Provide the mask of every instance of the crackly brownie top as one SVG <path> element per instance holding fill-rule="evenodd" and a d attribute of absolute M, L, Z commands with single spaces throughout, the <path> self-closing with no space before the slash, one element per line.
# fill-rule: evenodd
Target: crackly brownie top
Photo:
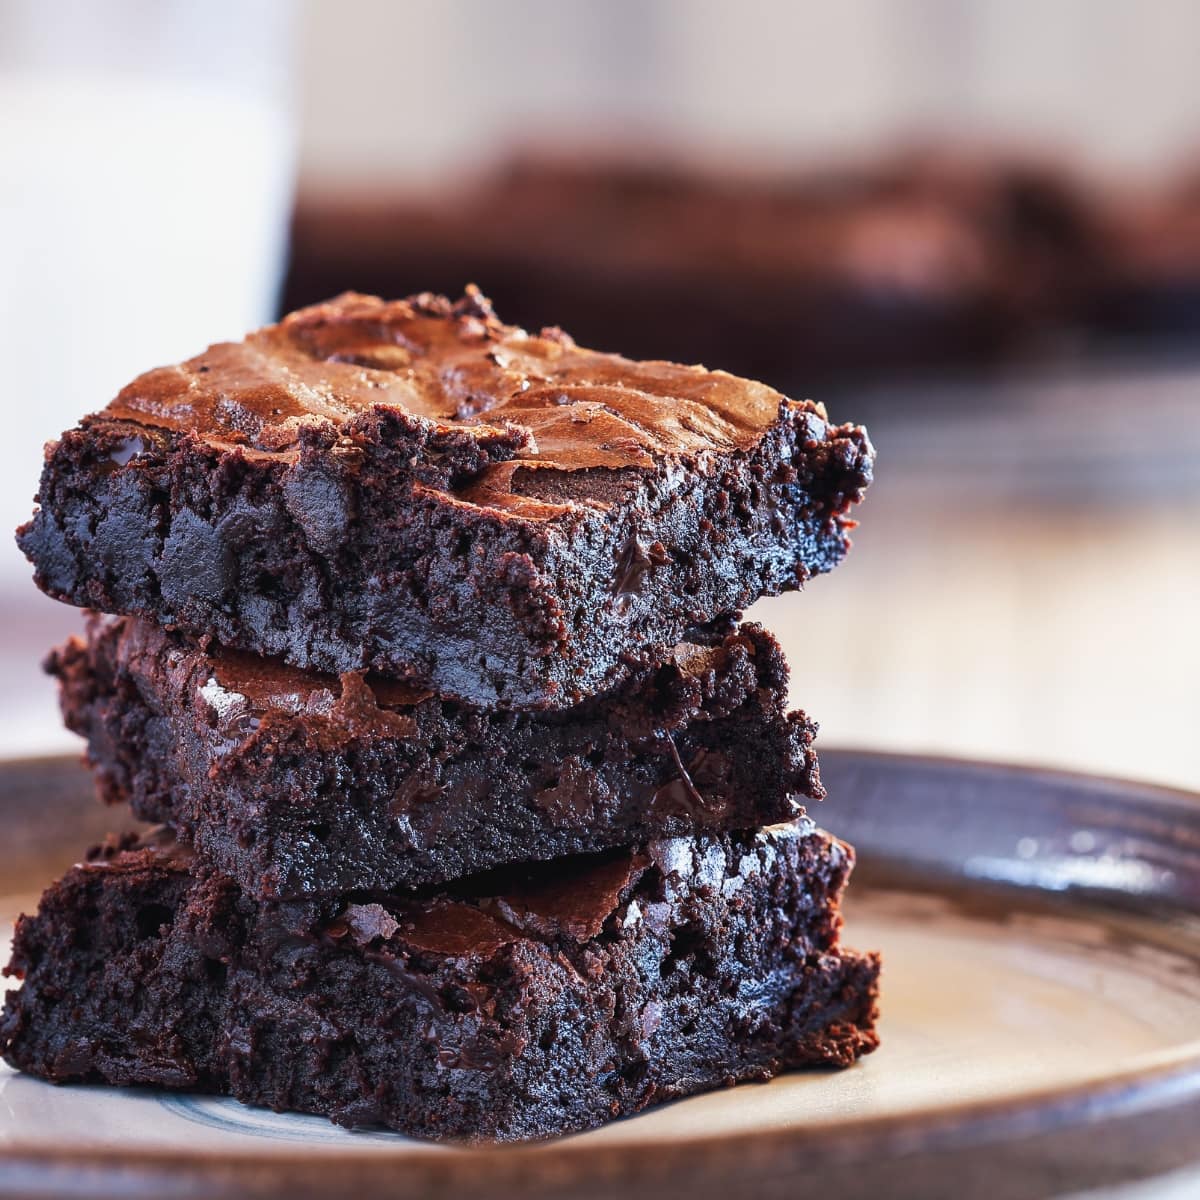
<path fill-rule="evenodd" d="M 307 440 L 351 449 L 355 442 L 391 437 L 414 444 L 414 462 L 453 458 L 466 464 L 467 479 L 490 467 L 487 492 L 510 495 L 511 473 L 519 468 L 573 472 L 595 468 L 651 468 L 664 457 L 750 450 L 777 419 L 783 404 L 824 421 L 820 405 L 789 401 L 765 385 L 701 367 L 632 360 L 579 347 L 558 328 L 534 334 L 500 322 L 486 298 L 472 286 L 457 303 L 429 293 L 394 302 L 352 293 L 296 312 L 236 343 L 219 344 L 181 365 L 152 370 L 126 387 L 100 417 L 135 422 L 146 429 L 191 433 L 219 450 L 236 448 L 250 456 L 296 457 Z M 134 434 L 118 459 L 122 464 L 147 449 Z M 400 423 L 381 435 L 379 418 Z"/>

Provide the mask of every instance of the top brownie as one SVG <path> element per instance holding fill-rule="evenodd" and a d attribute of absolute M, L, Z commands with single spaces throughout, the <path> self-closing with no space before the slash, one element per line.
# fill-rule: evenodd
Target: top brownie
<path fill-rule="evenodd" d="M 34 518 L 17 533 L 42 589 L 59 599 L 107 612 L 144 615 L 236 648 L 326 672 L 369 669 L 480 707 L 562 708 L 616 685 L 633 669 L 658 659 L 690 631 L 832 568 L 847 552 L 850 509 L 870 482 L 873 453 L 864 429 L 830 424 L 822 407 L 724 373 L 585 350 L 556 328 L 534 335 L 500 322 L 481 293 L 471 289 L 456 303 L 430 293 L 394 302 L 352 294 L 300 311 L 236 344 L 220 344 L 179 366 L 149 372 L 48 449 Z"/>

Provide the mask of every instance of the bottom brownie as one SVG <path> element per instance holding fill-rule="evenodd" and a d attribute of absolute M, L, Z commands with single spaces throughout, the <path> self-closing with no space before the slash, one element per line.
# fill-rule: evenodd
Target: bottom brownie
<path fill-rule="evenodd" d="M 226 1092 L 248 1103 L 326 1115 L 344 1125 L 380 1124 L 420 1137 L 511 1140 L 585 1129 L 665 1100 L 810 1064 L 845 1066 L 874 1048 L 878 958 L 840 949 L 838 902 L 854 859 L 851 850 L 804 819 L 753 834 L 660 841 L 639 849 L 568 859 L 405 896 L 263 904 L 247 900 L 229 878 L 204 870 L 164 833 L 100 849 L 46 891 L 36 915 L 20 919 L 9 972 L 25 980 L 8 998 L 0 1026 L 0 1049 L 12 1065 L 56 1082 L 97 1081 Z"/>

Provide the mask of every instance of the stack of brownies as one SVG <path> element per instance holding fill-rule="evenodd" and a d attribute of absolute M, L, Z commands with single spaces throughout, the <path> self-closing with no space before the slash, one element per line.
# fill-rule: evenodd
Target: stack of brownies
<path fill-rule="evenodd" d="M 555 328 L 533 335 L 503 324 L 473 288 L 458 303 L 428 294 L 393 303 L 350 294 L 171 368 L 151 371 L 49 448 L 35 515 L 18 536 L 45 592 L 103 615 L 50 657 L 68 726 L 85 736 L 100 795 L 162 828 L 103 845 L 52 887 L 18 927 L 0 1049 L 13 1065 L 58 1082 L 90 1080 L 225 1092 L 244 1101 L 437 1138 L 514 1140 L 588 1128 L 656 1102 L 806 1064 L 846 1065 L 874 1046 L 878 958 L 841 948 L 839 905 L 853 853 L 806 818 L 801 801 L 822 797 L 809 720 L 786 707 L 787 665 L 769 633 L 736 621 L 742 608 L 838 564 L 873 458 L 863 429 L 830 425 L 822 408 L 721 372 L 586 351 Z"/>

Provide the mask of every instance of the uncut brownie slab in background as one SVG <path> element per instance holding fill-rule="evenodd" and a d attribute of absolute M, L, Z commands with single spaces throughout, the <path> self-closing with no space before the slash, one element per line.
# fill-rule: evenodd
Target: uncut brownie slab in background
<path fill-rule="evenodd" d="M 237 649 L 328 672 L 367 669 L 482 707 L 564 708 L 619 684 L 634 668 L 661 660 L 696 628 L 834 567 L 846 553 L 851 510 L 871 480 L 873 451 L 862 428 L 832 424 L 821 405 L 719 372 L 584 350 L 558 329 L 532 335 L 502 323 L 476 291 L 455 303 L 428 294 L 393 303 L 353 294 L 297 313 L 239 343 L 216 346 L 184 364 L 149 372 L 48 449 L 35 516 L 19 534 L 40 586 L 52 596 L 102 612 L 143 615 Z"/>
<path fill-rule="evenodd" d="M 67 726 L 84 736 L 102 799 L 129 804 L 143 820 L 168 823 L 252 897 L 293 896 L 431 884 L 511 862 L 537 860 L 691 833 L 755 828 L 791 819 L 805 800 L 823 796 L 813 745 L 815 726 L 801 713 L 787 713 L 787 666 L 776 640 L 753 624 L 704 644 L 683 643 L 661 663 L 636 671 L 613 693 L 561 712 L 484 712 L 359 673 L 324 677 L 242 654 L 206 649 L 147 620 L 93 617 L 86 638 L 74 638 L 50 656 Z"/>

